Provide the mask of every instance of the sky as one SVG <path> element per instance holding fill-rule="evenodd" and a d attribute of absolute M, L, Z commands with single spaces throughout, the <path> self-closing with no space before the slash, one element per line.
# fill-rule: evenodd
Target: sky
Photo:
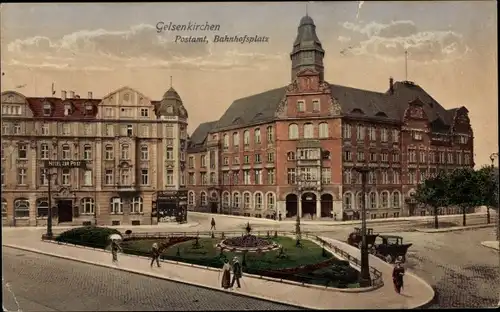
<path fill-rule="evenodd" d="M 2 91 L 15 90 L 27 96 L 50 96 L 53 82 L 58 96 L 61 90 L 73 90 L 84 98 L 89 90 L 98 98 L 126 85 L 145 94 L 153 100 L 159 100 L 172 83 L 180 95 L 189 114 L 189 130 L 193 131 L 199 123 L 218 119 L 235 99 L 287 85 L 290 81 L 290 54 L 300 18 L 307 13 L 315 21 L 317 33 L 325 51 L 325 80 L 331 83 L 383 92 L 387 90 L 390 75 L 396 80 L 405 80 L 404 50 L 408 50 L 407 78 L 421 86 L 446 108 L 465 106 L 469 109 L 475 137 L 475 159 L 478 166 L 490 163 L 489 154 L 498 151 L 497 16 L 496 1 L 439 1 L 389 2 L 352 1 L 348 2 L 160 3 L 92 3 L 68 4 L 47 3 L 1 5 L 1 70 L 5 73 L 1 82 Z M 218 25 L 219 31 L 194 31 L 156 32 L 158 22 L 186 25 L 190 23 Z M 266 43 L 213 43 L 214 35 L 269 37 Z M 175 43 L 176 36 L 206 36 L 208 43 Z"/>

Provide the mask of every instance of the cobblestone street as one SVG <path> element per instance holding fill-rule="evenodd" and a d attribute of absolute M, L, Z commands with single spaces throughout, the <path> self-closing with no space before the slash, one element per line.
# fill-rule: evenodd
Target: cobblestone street
<path fill-rule="evenodd" d="M 141 310 L 156 311 L 166 310 L 171 311 L 186 310 L 190 311 L 223 310 L 293 310 L 297 308 L 242 296 L 234 295 L 198 287 L 162 280 L 110 269 L 3 247 L 3 277 L 4 311 L 121 311 L 137 311 Z"/>

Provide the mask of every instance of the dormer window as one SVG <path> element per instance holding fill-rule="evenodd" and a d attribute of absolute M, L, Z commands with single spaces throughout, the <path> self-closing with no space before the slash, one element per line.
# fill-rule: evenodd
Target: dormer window
<path fill-rule="evenodd" d="M 85 107 L 85 114 L 87 115 L 91 115 L 93 111 L 93 108 L 91 104 L 86 104 Z"/>
<path fill-rule="evenodd" d="M 43 112 L 44 116 L 50 116 L 51 114 L 51 105 L 47 103 L 48 104 L 44 104 L 43 107 Z"/>
<path fill-rule="evenodd" d="M 71 105 L 69 104 L 65 104 L 64 107 L 64 116 L 68 116 L 71 115 L 72 111 L 71 109 Z"/>
<path fill-rule="evenodd" d="M 319 112 L 320 110 L 320 101 L 318 100 L 314 100 L 312 101 L 313 107 L 313 112 Z"/>
<path fill-rule="evenodd" d="M 301 100 L 297 101 L 297 111 L 300 112 L 304 112 L 305 110 L 305 101 Z"/>
<path fill-rule="evenodd" d="M 167 108 L 167 112 L 168 114 L 172 114 L 173 112 L 173 107 L 172 106 L 168 106 Z"/>

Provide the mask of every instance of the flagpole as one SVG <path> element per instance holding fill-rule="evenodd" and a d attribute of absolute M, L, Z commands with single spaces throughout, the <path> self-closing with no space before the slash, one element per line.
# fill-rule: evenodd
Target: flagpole
<path fill-rule="evenodd" d="M 409 51 L 405 50 L 405 81 L 408 81 L 408 52 Z"/>

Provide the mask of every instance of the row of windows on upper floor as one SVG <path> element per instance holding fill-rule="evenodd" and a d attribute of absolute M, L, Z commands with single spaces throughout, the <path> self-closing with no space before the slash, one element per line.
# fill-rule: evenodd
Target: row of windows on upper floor
<path fill-rule="evenodd" d="M 70 186 L 74 180 L 75 176 L 80 182 L 79 185 L 87 187 L 95 186 L 93 170 L 87 169 L 75 174 L 71 169 L 64 168 L 54 175 L 58 177 L 55 180 L 57 185 Z M 133 184 L 134 179 L 132 179 L 134 174 L 133 170 L 130 168 L 122 168 L 118 170 L 110 168 L 105 168 L 102 178 L 102 182 L 104 186 L 115 186 L 118 184 L 124 186 L 129 186 Z M 28 172 L 28 168 L 17 168 L 16 175 L 16 185 L 23 186 L 36 183 L 29 183 Z M 139 185 L 144 186 L 151 186 L 150 170 L 147 168 L 141 168 L 139 174 Z M 39 186 L 47 186 L 49 179 L 49 172 L 47 168 L 39 168 L 38 171 Z M 174 186 L 174 170 L 166 170 L 165 179 L 165 184 L 168 186 Z M 2 186 L 6 184 L 5 175 L 5 168 L 1 167 L 1 180 Z M 185 177 L 182 173 L 180 176 L 180 185 L 185 185 Z"/>
<path fill-rule="evenodd" d="M 367 178 L 367 184 L 374 185 L 380 184 L 385 185 L 394 184 L 392 185 L 397 185 L 401 184 L 401 170 L 397 169 L 379 169 L 368 172 Z M 418 170 L 414 169 L 409 169 L 407 174 L 403 182 L 405 184 L 414 184 L 421 183 L 427 179 L 436 176 L 441 171 L 447 171 L 442 169 L 432 168 L 430 169 L 422 169 Z M 343 174 L 343 184 L 355 184 L 362 185 L 362 175 L 358 172 L 352 169 L 344 169 Z"/>
<path fill-rule="evenodd" d="M 266 140 L 268 144 L 273 143 L 275 139 L 274 129 L 271 125 L 266 128 Z M 262 142 L 261 131 L 260 127 L 253 130 L 254 144 L 261 144 Z M 240 139 L 239 132 L 232 132 L 232 147 L 236 147 L 240 145 Z M 244 145 L 250 145 L 250 130 L 244 130 L 243 135 Z M 225 133 L 223 136 L 223 148 L 228 149 L 230 145 L 230 139 L 229 134 Z"/>
<path fill-rule="evenodd" d="M 417 160 L 417 150 L 409 147 L 407 155 L 407 163 L 421 163 L 425 164 L 429 163 L 434 164 L 459 164 L 470 165 L 472 161 L 471 153 L 467 151 L 435 151 L 419 150 Z M 366 160 L 366 156 L 368 153 L 368 161 L 373 162 L 389 162 L 389 152 L 368 152 L 364 150 L 355 151 L 356 161 L 364 162 Z M 349 150 L 343 151 L 343 161 L 348 162 L 353 162 L 353 152 Z M 392 163 L 400 163 L 400 152 L 392 152 Z"/>
<path fill-rule="evenodd" d="M 119 108 L 115 107 L 104 107 L 104 117 L 109 118 L 121 117 L 124 118 L 142 118 L 157 117 L 151 115 L 151 111 L 149 108 L 143 107 L 138 108 L 124 107 Z M 53 108 L 51 104 L 48 103 L 43 105 L 43 115 L 48 117 L 52 116 Z M 89 103 L 85 105 L 84 111 L 84 115 L 94 115 L 94 109 L 93 104 Z M 70 104 L 64 104 L 64 116 L 71 116 L 73 113 L 73 106 Z M 169 114 L 173 112 L 173 108 L 169 106 L 170 110 Z M 5 107 L 6 112 L 10 112 L 9 108 Z M 14 108 L 13 112 L 18 112 L 21 110 L 15 110 Z M 11 115 L 17 115 L 16 113 Z"/>
<path fill-rule="evenodd" d="M 69 144 L 62 144 L 59 157 L 62 160 L 69 160 L 77 158 L 78 154 L 78 149 L 74 149 L 73 150 Z M 132 151 L 131 146 L 127 144 L 120 144 L 119 159 L 122 160 L 131 160 L 135 155 Z M 37 159 L 46 160 L 52 159 L 51 154 L 50 144 L 41 144 L 38 152 Z M 17 147 L 17 159 L 26 160 L 29 158 L 28 149 L 28 144 L 24 143 L 20 143 Z M 139 146 L 139 160 L 144 161 L 150 160 L 150 146 L 145 144 Z M 115 158 L 114 146 L 110 144 L 106 144 L 104 147 L 103 156 L 104 160 L 114 160 Z M 93 147 L 89 144 L 84 144 L 81 154 L 84 160 L 93 160 Z M 167 146 L 165 152 L 165 160 L 176 160 L 177 158 L 172 147 Z M 179 154 L 179 160 L 184 161 L 186 152 L 181 151 Z M 2 159 L 5 159 L 4 144 L 1 147 L 1 155 Z M 77 154 L 72 156 L 72 150 Z"/>
<path fill-rule="evenodd" d="M 402 200 L 400 192 L 396 190 L 391 193 L 386 190 L 379 193 L 375 192 L 366 193 L 365 196 L 366 201 L 366 205 L 369 209 L 373 209 L 382 208 L 382 209 L 391 208 L 397 209 L 401 207 Z M 343 196 L 343 210 L 361 210 L 362 204 L 362 192 L 356 193 L 356 198 L 352 192 L 345 192 Z"/>
<path fill-rule="evenodd" d="M 254 208 L 255 209 L 274 209 L 276 196 L 273 192 L 269 192 L 265 195 L 260 192 L 255 192 L 253 195 L 249 192 L 244 192 L 242 198 L 243 196 L 243 208 L 246 209 Z M 224 192 L 221 199 L 223 207 L 228 207 L 231 205 L 232 207 L 237 209 L 241 207 L 240 193 L 236 191 L 237 192 L 233 192 L 232 197 L 228 192 Z M 199 202 L 202 207 L 208 205 L 208 193 L 204 191 L 200 192 L 200 198 Z M 194 192 L 190 191 L 188 194 L 188 205 L 193 206 L 197 204 L 196 196 Z M 263 202 L 264 196 L 266 200 L 265 207 Z"/>
<path fill-rule="evenodd" d="M 95 136 L 98 134 L 96 123 L 85 123 L 63 122 L 65 123 L 51 124 L 47 123 L 32 125 L 32 128 L 37 135 L 58 136 L 73 136 L 76 134 L 83 136 Z M 138 135 L 142 137 L 149 137 L 152 132 L 152 128 L 157 124 L 105 124 L 103 130 L 103 136 L 114 136 L 118 135 L 123 136 L 131 136 Z M 28 131 L 26 129 L 27 124 L 2 122 L 2 135 L 26 135 Z M 164 133 L 166 138 L 174 138 L 175 136 L 174 125 L 168 124 L 170 125 L 165 125 L 165 132 Z M 187 132 L 185 127 L 181 125 L 179 131 L 179 139 L 187 139 Z"/>

